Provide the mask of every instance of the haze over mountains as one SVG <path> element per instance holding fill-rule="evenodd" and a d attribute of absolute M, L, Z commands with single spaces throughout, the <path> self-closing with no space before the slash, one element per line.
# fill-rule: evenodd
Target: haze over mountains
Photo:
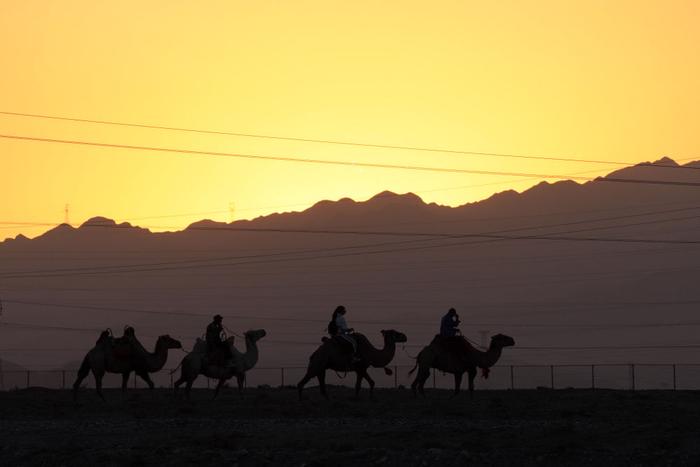
<path fill-rule="evenodd" d="M 332 309 L 342 303 L 349 309 L 348 322 L 380 345 L 378 330 L 391 327 L 407 333 L 411 345 L 424 345 L 437 330 L 441 315 L 452 305 L 460 312 L 465 335 L 479 342 L 486 333 L 504 332 L 515 337 L 519 347 L 505 355 L 505 362 L 551 363 L 574 362 L 697 362 L 696 349 L 548 349 L 542 347 L 677 346 L 700 344 L 699 244 L 679 242 L 700 240 L 700 187 L 597 181 L 580 184 L 570 181 L 543 183 L 521 193 L 506 190 L 482 201 L 454 208 L 425 203 L 417 195 L 383 192 L 366 201 L 322 201 L 304 211 L 277 214 L 229 224 L 203 220 L 180 232 L 152 233 L 144 228 L 97 217 L 76 228 L 63 224 L 32 240 L 20 236 L 0 243 L 0 296 L 5 303 L 0 329 L 2 357 L 23 365 L 59 367 L 76 360 L 95 342 L 98 329 L 133 325 L 149 348 L 159 333 L 179 336 L 188 349 L 216 312 L 225 315 L 224 325 L 239 333 L 249 328 L 267 328 L 268 336 L 261 344 L 261 366 L 303 365 L 322 335 Z M 700 162 L 680 167 L 666 157 L 649 166 L 644 164 L 611 172 L 609 179 L 700 182 Z M 167 365 L 174 367 L 181 357 L 177 354 Z M 398 363 L 411 362 L 401 351 Z"/>

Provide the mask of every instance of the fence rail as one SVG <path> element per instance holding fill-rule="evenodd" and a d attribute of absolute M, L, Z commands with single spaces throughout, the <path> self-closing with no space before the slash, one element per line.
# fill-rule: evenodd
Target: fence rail
<path fill-rule="evenodd" d="M 622 389 L 633 390 L 656 389 L 689 390 L 700 389 L 700 364 L 582 364 L 568 365 L 557 364 L 553 365 L 500 365 L 492 368 L 488 380 L 478 376 L 476 384 L 477 389 L 530 389 L 542 387 L 554 389 L 572 388 L 589 389 Z M 71 388 L 78 370 L 59 370 L 21 370 L 0 371 L 0 390 L 7 390 L 37 387 L 56 389 Z M 294 384 L 302 378 L 307 368 L 299 366 L 261 367 L 250 370 L 246 377 L 246 386 L 251 387 L 262 386 L 279 387 Z M 393 371 L 393 375 L 385 375 L 383 371 L 372 372 L 378 387 L 390 387 L 409 386 L 413 378 L 407 374 L 411 366 L 399 365 L 390 367 Z M 431 378 L 427 387 L 440 388 L 450 388 L 454 385 L 452 375 L 431 370 Z M 172 387 L 177 375 L 167 369 L 150 375 L 157 387 Z M 354 374 L 344 375 L 329 371 L 326 379 L 328 384 L 345 385 L 350 386 L 354 384 Z M 107 388 L 121 388 L 121 375 L 107 374 L 102 385 Z M 213 387 L 213 381 L 200 376 L 193 387 Z M 143 381 L 132 375 L 129 385 L 136 388 L 147 387 Z M 86 387 L 95 387 L 91 376 L 82 383 Z"/>

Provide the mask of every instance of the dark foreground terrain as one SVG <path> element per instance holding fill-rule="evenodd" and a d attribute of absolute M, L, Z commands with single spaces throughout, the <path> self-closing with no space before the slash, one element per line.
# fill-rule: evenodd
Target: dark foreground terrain
<path fill-rule="evenodd" d="M 700 393 L 660 391 L 640 392 L 595 390 L 482 391 L 471 401 L 467 395 L 449 401 L 447 391 L 430 391 L 426 400 L 414 400 L 408 390 L 378 390 L 375 401 L 352 399 L 348 388 L 331 388 L 332 401 L 321 400 L 315 387 L 308 392 L 308 400 L 298 403 L 294 389 L 248 389 L 242 399 L 229 389 L 218 401 L 211 401 L 211 391 L 195 391 L 193 404 L 175 398 L 170 390 L 131 390 L 124 400 L 118 391 L 107 391 L 107 404 L 98 400 L 93 392 L 83 391 L 78 404 L 72 403 L 69 392 L 36 388 L 0 393 L 0 464 L 5 465 L 240 465 L 342 466 L 359 465 L 393 466 L 524 465 L 700 465 Z"/>

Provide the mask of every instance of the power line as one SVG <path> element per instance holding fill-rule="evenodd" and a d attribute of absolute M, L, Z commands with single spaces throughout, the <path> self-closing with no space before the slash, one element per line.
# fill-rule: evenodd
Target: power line
<path fill-rule="evenodd" d="M 0 138 L 17 140 L 110 148 L 191 155 L 223 157 L 314 164 L 371 168 L 392 169 L 418 171 L 426 171 L 444 173 L 459 173 L 483 175 L 511 176 L 552 179 L 607 182 L 637 184 L 700 187 L 700 182 L 669 181 L 637 179 L 605 178 L 601 177 L 597 178 L 556 174 L 543 174 L 519 172 L 492 171 L 441 167 L 413 166 L 394 164 L 384 164 L 349 161 L 335 161 L 331 160 L 285 156 L 272 156 L 253 154 L 233 153 L 158 147 L 95 142 L 34 137 L 17 135 L 8 135 L 0 134 Z"/>
<path fill-rule="evenodd" d="M 555 161 L 588 163 L 625 166 L 630 164 L 618 161 L 591 159 L 582 159 L 570 157 L 557 157 L 541 155 L 526 155 L 507 153 L 484 152 L 413 146 L 394 145 L 323 139 L 278 136 L 274 135 L 224 131 L 220 131 L 147 124 L 132 123 L 49 115 L 24 113 L 4 111 L 0 111 L 0 114 L 6 115 L 57 120 L 96 124 L 140 128 L 219 135 L 299 142 L 327 144 L 380 149 L 402 150 L 460 155 L 496 157 Z M 689 169 L 700 169 L 696 167 L 673 166 L 648 163 L 644 163 L 640 166 Z"/>
<path fill-rule="evenodd" d="M 569 323 L 565 324 L 551 323 L 513 323 L 481 322 L 469 323 L 473 327 L 534 328 L 587 328 L 591 329 L 608 328 L 643 328 L 700 326 L 700 321 L 678 321 L 674 322 L 634 323 Z M 211 314 L 206 314 L 167 310 L 161 311 L 146 309 L 138 309 L 123 307 L 110 307 L 90 305 L 14 300 L 4 300 L 4 302 L 18 305 L 47 307 L 108 312 L 117 312 L 163 316 L 211 317 Z M 258 321 L 271 321 L 305 323 L 315 323 L 326 324 L 328 319 L 300 318 L 293 318 L 269 316 L 233 315 L 225 314 L 223 318 Z M 432 326 L 437 323 L 425 321 L 409 321 L 405 322 L 374 320 L 353 320 L 354 323 L 369 325 L 394 326 Z M 96 328 L 79 328 L 39 325 L 30 325 L 38 327 L 46 327 L 50 329 L 78 330 L 83 331 L 100 331 Z M 0 321 L 0 325 L 13 324 L 5 321 Z"/>

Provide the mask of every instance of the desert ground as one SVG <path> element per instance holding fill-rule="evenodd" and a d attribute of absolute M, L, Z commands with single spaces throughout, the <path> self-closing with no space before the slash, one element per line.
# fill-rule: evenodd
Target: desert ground
<path fill-rule="evenodd" d="M 299 402 L 294 388 L 248 388 L 242 397 L 229 388 L 218 400 L 211 400 L 211 390 L 195 390 L 189 403 L 169 390 L 130 390 L 124 398 L 118 390 L 107 390 L 104 403 L 91 390 L 83 390 L 75 404 L 68 391 L 33 388 L 0 393 L 0 465 L 60 466 L 127 465 L 239 465 L 340 466 L 363 465 L 389 466 L 526 465 L 698 465 L 700 461 L 700 393 L 684 391 L 545 390 L 477 391 L 472 400 L 466 393 L 453 400 L 445 390 L 427 390 L 427 399 L 414 399 L 408 389 L 381 389 L 371 401 L 366 392 L 357 400 L 347 387 L 330 387 L 331 400 L 322 400 L 316 387 L 308 389 L 305 401 Z"/>

